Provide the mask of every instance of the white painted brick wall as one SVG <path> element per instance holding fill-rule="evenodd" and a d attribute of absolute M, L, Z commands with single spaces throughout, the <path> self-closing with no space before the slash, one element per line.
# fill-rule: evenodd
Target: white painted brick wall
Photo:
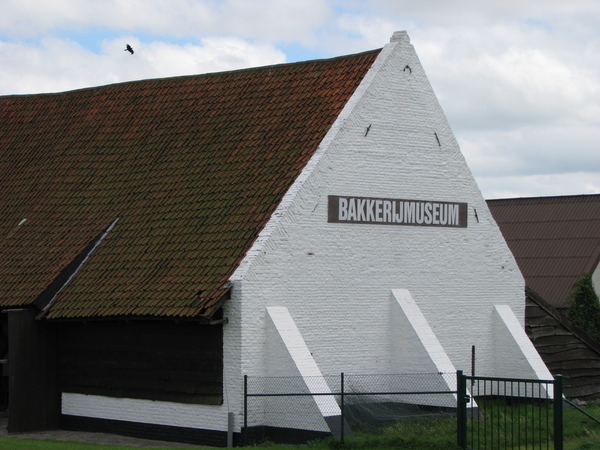
<path fill-rule="evenodd" d="M 411 372 L 420 373 L 444 373 L 451 374 L 457 372 L 455 368 L 412 297 L 409 291 L 402 289 L 392 290 L 391 299 L 392 303 L 391 322 L 395 325 L 390 334 L 391 348 L 391 364 L 390 369 L 392 373 L 406 373 L 406 367 L 410 366 Z"/>
<path fill-rule="evenodd" d="M 63 394 L 63 413 L 108 418 L 128 417 L 152 423 L 220 430 L 227 429 L 227 411 L 234 411 L 236 431 L 243 423 L 243 375 L 269 375 L 266 307 L 286 306 L 323 374 L 352 373 L 391 373 L 392 326 L 390 293 L 392 289 L 408 289 L 456 368 L 469 371 L 472 345 L 476 345 L 478 374 L 493 375 L 494 359 L 492 332 L 494 304 L 508 304 L 522 323 L 524 314 L 524 281 L 482 197 L 406 34 L 395 34 L 395 42 L 386 46 L 360 87 L 339 118 L 232 280 L 232 299 L 226 303 L 224 312 L 230 323 L 224 325 L 224 379 L 225 401 L 224 406 L 180 405 L 125 399 L 84 398 L 75 394 Z M 401 226 L 327 224 L 327 195 L 467 202 L 469 206 L 469 227 L 459 229 Z M 409 365 L 401 370 L 411 372 Z"/>
<path fill-rule="evenodd" d="M 204 405 L 194 405 L 170 402 L 108 397 L 68 393 L 62 393 L 62 413 L 70 415 L 97 418 L 105 418 L 114 420 L 192 428 L 227 431 L 227 419 L 223 422 L 218 413 L 221 408 Z"/>
<path fill-rule="evenodd" d="M 492 329 L 493 305 L 499 303 L 510 305 L 522 322 L 524 311 L 524 281 L 479 191 L 415 53 L 406 36 L 401 36 L 401 40 L 386 47 L 352 107 L 332 129 L 315 159 L 285 200 L 276 218 L 261 236 L 248 261 L 233 277 L 235 284 L 243 290 L 242 315 L 242 374 L 265 375 L 265 307 L 270 306 L 287 306 L 323 373 L 389 373 L 391 369 L 391 314 L 389 296 L 392 289 L 409 289 L 455 367 L 470 370 L 471 346 L 476 344 L 478 373 L 492 375 L 494 366 Z M 327 223 L 327 195 L 468 202 L 469 206 L 469 226 L 465 229 L 339 224 Z"/>

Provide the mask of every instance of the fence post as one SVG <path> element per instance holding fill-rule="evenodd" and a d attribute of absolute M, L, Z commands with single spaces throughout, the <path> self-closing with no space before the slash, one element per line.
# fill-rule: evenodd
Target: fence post
<path fill-rule="evenodd" d="M 232 449 L 233 445 L 233 438 L 234 418 L 234 413 L 232 412 L 228 412 L 228 421 L 227 442 L 227 447 Z"/>
<path fill-rule="evenodd" d="M 467 394 L 466 387 L 466 379 L 464 378 L 462 370 L 457 370 L 457 444 L 461 449 L 466 449 L 467 443 L 467 415 L 466 398 Z"/>
<path fill-rule="evenodd" d="M 562 377 L 559 373 L 555 378 L 554 383 L 554 450 L 563 450 L 563 408 Z"/>
<path fill-rule="evenodd" d="M 247 416 L 248 409 L 247 398 L 248 391 L 247 384 L 247 380 L 248 376 L 244 374 L 244 429 L 243 446 L 246 447 L 247 445 L 248 423 Z"/>
<path fill-rule="evenodd" d="M 344 423 L 345 425 L 344 416 L 344 374 L 345 373 L 341 372 L 341 382 L 340 387 L 341 385 L 340 392 L 341 390 L 340 396 L 341 396 L 340 400 L 341 408 L 341 429 L 340 434 L 342 444 L 344 441 Z"/>

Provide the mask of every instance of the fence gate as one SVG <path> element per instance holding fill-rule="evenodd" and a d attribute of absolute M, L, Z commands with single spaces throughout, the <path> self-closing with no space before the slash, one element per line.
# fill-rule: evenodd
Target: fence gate
<path fill-rule="evenodd" d="M 560 376 L 553 380 L 536 380 L 466 376 L 459 370 L 457 375 L 458 395 L 457 436 L 459 446 L 464 449 L 482 450 L 509 449 L 516 448 L 538 450 L 563 450 L 562 409 L 562 380 Z"/>

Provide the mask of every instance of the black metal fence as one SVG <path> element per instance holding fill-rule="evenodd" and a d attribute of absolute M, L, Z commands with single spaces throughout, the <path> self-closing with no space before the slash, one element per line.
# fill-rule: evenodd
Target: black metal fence
<path fill-rule="evenodd" d="M 306 377 L 244 377 L 244 419 L 243 442 L 247 445 L 268 441 L 295 444 L 333 435 L 341 439 L 351 436 L 353 431 L 373 430 L 402 421 L 423 419 L 445 415 L 456 417 L 456 374 L 434 373 L 416 374 L 368 375 L 346 375 L 342 374 L 334 376 Z"/>
<path fill-rule="evenodd" d="M 466 376 L 459 371 L 457 377 L 458 390 L 457 435 L 458 445 L 464 449 L 511 449 L 516 448 L 536 450 L 563 450 L 563 423 L 562 380 L 560 376 L 553 380 L 535 380 Z"/>
<path fill-rule="evenodd" d="M 562 397 L 562 379 L 559 375 L 555 380 L 534 380 L 467 376 L 459 371 L 453 374 L 443 373 L 375 375 L 345 375 L 309 377 L 244 377 L 244 411 L 243 444 L 248 445 L 269 441 L 281 443 L 297 444 L 320 438 L 335 436 L 341 439 L 352 436 L 353 432 L 379 430 L 400 422 L 426 420 L 446 415 L 456 420 L 457 442 L 462 449 L 507 449 L 518 448 L 536 450 L 563 450 Z"/>

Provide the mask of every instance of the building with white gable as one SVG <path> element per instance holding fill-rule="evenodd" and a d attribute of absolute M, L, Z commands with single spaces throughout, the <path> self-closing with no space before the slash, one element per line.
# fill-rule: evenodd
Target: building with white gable
<path fill-rule="evenodd" d="M 476 184 L 406 33 L 398 31 L 383 49 L 345 57 L 215 74 L 126 83 L 63 93 L 0 97 L 1 251 L 3 287 L 0 297 L 8 338 L 10 408 L 9 427 L 13 432 L 52 427 L 107 431 L 224 445 L 231 415 L 234 433 L 240 433 L 244 422 L 243 376 L 301 376 L 307 379 L 343 372 L 351 374 L 446 373 L 471 369 L 472 347 L 476 346 L 478 375 L 552 379 L 524 332 L 525 282 Z M 312 426 L 326 431 L 339 409 L 330 397 L 313 399 L 321 417 Z M 34 371 L 45 394 L 36 396 L 34 388 L 17 382 L 20 374 Z M 18 406 L 37 402 L 41 413 L 33 419 Z M 45 342 L 32 353 L 23 333 Z"/>

